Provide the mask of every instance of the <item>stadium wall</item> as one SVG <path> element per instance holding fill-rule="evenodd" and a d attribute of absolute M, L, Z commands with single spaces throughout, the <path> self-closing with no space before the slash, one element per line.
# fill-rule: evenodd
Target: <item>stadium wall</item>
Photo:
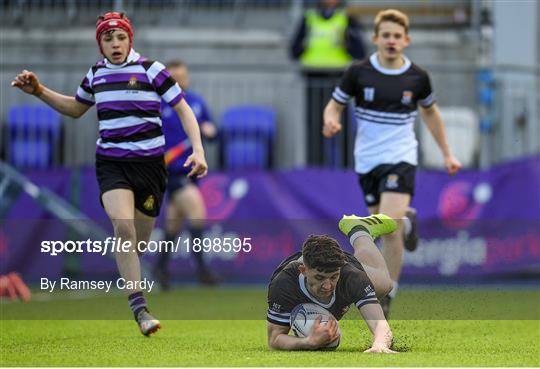
<path fill-rule="evenodd" d="M 296 64 L 287 58 L 288 37 L 302 12 L 301 3 L 288 1 L 232 3 L 225 1 L 155 1 L 148 3 L 120 2 L 114 4 L 124 6 L 136 26 L 135 46 L 142 53 L 162 61 L 180 57 L 190 64 L 193 74 L 193 88 L 206 96 L 217 121 L 223 109 L 232 104 L 255 103 L 266 104 L 275 108 L 278 116 L 278 136 L 274 162 L 280 167 L 297 167 L 306 163 L 304 84 Z M 481 3 L 458 0 L 445 2 L 431 1 L 412 1 L 402 5 L 411 16 L 413 26 L 411 34 L 412 46 L 406 51 L 412 60 L 430 70 L 440 106 L 468 108 L 482 118 L 478 78 L 480 66 L 493 73 L 494 79 L 490 86 L 495 96 L 489 108 L 492 116 L 489 127 L 483 127 L 481 161 L 485 165 L 540 152 L 540 47 L 538 21 L 540 7 L 536 1 L 516 2 L 502 1 Z M 110 4 L 93 1 L 79 2 L 74 6 L 46 2 L 45 7 L 29 4 L 24 18 L 20 2 L 7 1 L 1 16 L 0 43 L 1 71 L 0 122 L 4 124 L 7 109 L 14 104 L 34 100 L 8 88 L 12 76 L 24 67 L 37 71 L 45 83 L 66 93 L 72 94 L 89 66 L 98 59 L 92 24 L 97 13 L 107 10 Z M 94 154 L 94 139 L 97 135 L 94 113 L 90 113 L 76 122 L 66 118 L 65 146 L 63 165 L 74 166 L 92 163 Z M 370 46 L 371 21 L 379 6 L 378 1 L 363 1 L 361 6 L 353 2 L 350 9 L 365 25 L 365 43 Z M 209 150 L 211 166 L 215 168 L 217 151 L 212 145 Z M 486 36 L 490 47 L 483 49 L 479 39 Z"/>
<path fill-rule="evenodd" d="M 205 96 L 218 123 L 220 114 L 226 107 L 236 104 L 262 104 L 271 106 L 276 110 L 278 118 L 278 134 L 274 161 L 280 168 L 303 166 L 306 161 L 305 108 L 305 85 L 297 65 L 287 58 L 287 38 L 281 33 L 270 31 L 206 30 L 184 29 L 142 28 L 136 32 L 135 46 L 138 51 L 164 62 L 174 58 L 181 58 L 191 66 L 193 89 Z M 68 33 L 54 29 L 42 30 L 3 29 L 0 33 L 2 68 L 0 72 L 0 82 L 3 86 L 0 111 L 4 123 L 7 110 L 10 106 L 24 102 L 37 103 L 35 99 L 7 87 L 13 76 L 23 68 L 36 71 L 45 84 L 66 94 L 73 94 L 91 64 L 98 60 L 97 47 L 95 43 L 93 29 L 73 29 Z M 463 37 L 468 37 L 452 31 L 412 32 L 414 43 L 407 55 L 432 72 L 433 82 L 442 106 L 463 106 L 476 110 L 475 53 L 473 45 L 463 46 Z M 78 120 L 65 119 L 65 155 L 64 164 L 71 166 L 93 163 L 95 141 L 97 134 L 95 112 L 91 111 Z M 210 148 L 210 163 L 215 169 L 217 150 Z M 369 44 L 367 32 L 365 44 Z"/>
<path fill-rule="evenodd" d="M 492 154 L 496 159 L 501 160 L 525 155 L 535 152 L 540 152 L 540 26 L 540 4 L 536 1 L 525 1 L 516 3 L 505 1 L 496 1 L 492 3 L 494 29 L 493 38 L 493 61 L 497 84 L 502 87 L 497 89 L 496 103 L 499 120 L 496 128 L 499 132 Z"/>
<path fill-rule="evenodd" d="M 494 167 L 487 171 L 465 171 L 455 178 L 438 171 L 420 171 L 417 176 L 417 194 L 412 204 L 418 211 L 420 242 L 417 252 L 405 254 L 403 280 L 418 280 L 430 283 L 436 280 L 454 280 L 469 279 L 478 283 L 485 278 L 518 276 L 527 273 L 540 273 L 540 155 Z M 264 283 L 282 259 L 299 250 L 305 237 L 310 234 L 329 234 L 338 239 L 345 250 L 351 251 L 346 238 L 337 231 L 337 220 L 344 214 L 367 214 L 355 174 L 349 171 L 322 169 L 299 169 L 273 172 L 242 171 L 212 174 L 201 182 L 200 187 L 207 205 L 209 220 L 205 236 L 212 240 L 228 238 L 250 238 L 251 250 L 244 252 L 208 252 L 208 258 L 213 268 L 229 282 Z M 14 204 L 4 223 L 0 225 L 0 274 L 19 270 L 27 280 L 36 281 L 41 277 L 58 278 L 64 271 L 68 256 L 78 265 L 78 275 L 84 278 L 113 278 L 116 272 L 114 258 L 86 252 L 53 256 L 40 252 L 40 243 L 44 240 L 81 240 L 68 231 L 68 224 L 79 220 L 57 220 L 38 207 L 28 195 L 22 195 Z M 47 187 L 64 198 L 73 198 L 73 176 L 80 175 L 80 210 L 110 232 L 110 224 L 97 199 L 100 194 L 92 168 L 80 172 L 60 169 L 53 172 L 33 171 L 27 172 L 29 178 L 38 185 Z M 178 281 L 192 281 L 190 258 L 184 247 L 188 235 L 182 234 L 179 251 L 174 253 L 171 267 Z M 148 264 L 154 264 L 156 254 L 149 254 L 145 259 Z M 163 227 L 163 219 L 159 219 L 157 227 Z M 154 239 L 160 239 L 157 231 Z"/>

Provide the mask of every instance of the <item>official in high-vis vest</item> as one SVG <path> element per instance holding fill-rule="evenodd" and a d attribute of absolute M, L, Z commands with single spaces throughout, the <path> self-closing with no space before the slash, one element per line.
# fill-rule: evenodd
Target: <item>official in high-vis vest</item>
<path fill-rule="evenodd" d="M 297 29 L 291 44 L 290 52 L 293 59 L 298 60 L 305 68 L 342 68 L 346 66 L 354 59 L 361 59 L 365 57 L 365 53 L 360 24 L 353 18 L 347 15 L 344 9 L 340 7 L 340 0 L 321 0 L 317 9 L 310 9 L 306 11 Z"/>

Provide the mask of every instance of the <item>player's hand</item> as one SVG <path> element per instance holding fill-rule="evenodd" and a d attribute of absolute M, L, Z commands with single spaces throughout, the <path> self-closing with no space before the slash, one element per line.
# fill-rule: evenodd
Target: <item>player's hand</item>
<path fill-rule="evenodd" d="M 202 178 L 207 174 L 208 170 L 208 166 L 205 159 L 203 151 L 194 151 L 187 159 L 185 163 L 184 162 L 184 167 L 187 167 L 191 166 L 191 170 L 188 174 L 188 178 L 189 177 L 196 175 L 197 178 Z"/>
<path fill-rule="evenodd" d="M 447 172 L 451 176 L 455 174 L 460 170 L 462 166 L 458 159 L 452 154 L 448 154 L 450 155 L 445 156 L 444 161 L 445 168 Z"/>
<path fill-rule="evenodd" d="M 340 122 L 333 120 L 325 120 L 323 125 L 323 129 L 322 132 L 325 137 L 330 138 L 332 137 L 342 130 L 342 126 Z"/>
<path fill-rule="evenodd" d="M 308 340 L 313 348 L 319 348 L 324 346 L 336 340 L 339 336 L 339 331 L 338 324 L 336 320 L 330 320 L 325 324 L 321 324 L 322 317 L 320 315 L 314 322 L 313 326 L 309 335 Z"/>
<path fill-rule="evenodd" d="M 23 92 L 37 96 L 41 95 L 43 88 L 38 79 L 36 75 L 32 72 L 24 70 L 20 73 L 19 73 L 11 83 L 11 87 L 16 87 L 22 90 Z"/>
<path fill-rule="evenodd" d="M 399 352 L 390 349 L 390 348 L 383 344 L 373 344 L 373 346 L 369 349 L 365 350 L 364 353 L 383 353 L 392 354 L 396 354 Z"/>

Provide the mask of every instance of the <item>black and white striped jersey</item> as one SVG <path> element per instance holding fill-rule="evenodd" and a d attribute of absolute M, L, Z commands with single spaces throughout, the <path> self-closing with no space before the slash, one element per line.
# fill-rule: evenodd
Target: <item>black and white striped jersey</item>
<path fill-rule="evenodd" d="M 302 261 L 302 254 L 298 252 L 285 259 L 273 273 L 268 289 L 268 300 L 267 321 L 278 325 L 289 326 L 289 321 L 292 310 L 298 305 L 304 303 L 316 303 L 331 312 L 338 320 L 342 318 L 351 304 L 355 304 L 358 308 L 371 303 L 378 303 L 373 286 L 359 261 L 352 255 L 346 253 L 347 263 L 342 267 L 340 276 L 330 302 L 326 304 L 319 301 L 308 291 L 304 275 L 299 271 L 298 267 Z"/>
<path fill-rule="evenodd" d="M 381 66 L 375 53 L 369 58 L 354 63 L 346 70 L 339 86 L 335 88 L 332 98 L 340 104 L 346 104 L 353 98 L 355 103 L 355 115 L 357 123 L 357 130 L 354 153 L 355 157 L 355 170 L 359 173 L 366 173 L 380 164 L 393 164 L 404 161 L 417 166 L 417 142 L 413 128 L 417 113 L 417 105 L 428 107 L 435 103 L 435 98 L 432 90 L 429 76 L 427 72 L 419 67 L 404 56 L 404 65 L 399 69 L 386 69 Z"/>

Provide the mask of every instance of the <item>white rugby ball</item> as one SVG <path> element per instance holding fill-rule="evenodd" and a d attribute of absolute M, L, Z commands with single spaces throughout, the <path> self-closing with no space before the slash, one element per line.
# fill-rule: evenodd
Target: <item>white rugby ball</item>
<path fill-rule="evenodd" d="M 326 324 L 331 320 L 336 320 L 332 313 L 326 309 L 314 303 L 304 303 L 296 306 L 291 313 L 290 320 L 290 326 L 295 336 L 300 337 L 307 337 L 309 334 L 316 319 L 321 315 L 321 324 Z M 335 349 L 339 346 L 341 334 L 338 324 L 338 331 L 339 337 L 335 340 L 323 348 L 331 349 Z"/>

